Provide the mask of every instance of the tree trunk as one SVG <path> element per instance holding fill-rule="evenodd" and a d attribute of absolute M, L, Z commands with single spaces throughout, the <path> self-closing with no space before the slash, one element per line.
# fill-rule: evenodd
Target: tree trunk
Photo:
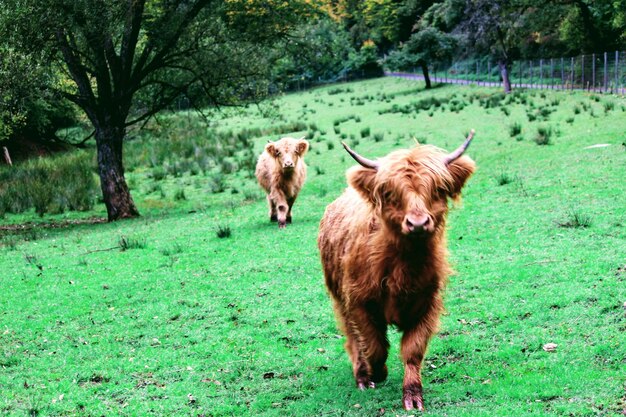
<path fill-rule="evenodd" d="M 425 62 L 421 62 L 420 64 L 423 74 L 426 86 L 425 87 L 426 89 L 430 89 L 431 87 L 431 82 L 428 70 L 427 63 Z"/>
<path fill-rule="evenodd" d="M 139 213 L 133 201 L 127 184 L 124 177 L 124 172 L 122 156 L 123 142 L 125 131 L 124 127 L 104 126 L 96 126 L 96 136 L 98 168 L 104 202 L 107 209 L 108 221 L 113 221 L 125 218 L 139 217 Z"/>
<path fill-rule="evenodd" d="M 511 91 L 511 85 L 508 71 L 507 64 L 508 63 L 503 60 L 499 60 L 498 63 L 505 93 L 510 93 Z"/>

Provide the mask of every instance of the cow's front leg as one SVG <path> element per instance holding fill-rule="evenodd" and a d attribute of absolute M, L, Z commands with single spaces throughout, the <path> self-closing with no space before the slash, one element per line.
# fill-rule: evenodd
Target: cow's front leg
<path fill-rule="evenodd" d="M 293 197 L 288 199 L 287 198 L 288 209 L 286 217 L 286 220 L 287 224 L 291 224 L 292 222 L 292 208 L 295 201 L 295 197 Z"/>
<path fill-rule="evenodd" d="M 273 222 L 277 222 L 277 218 L 276 207 L 275 203 L 272 199 L 270 195 L 267 195 L 267 198 L 270 211 L 269 210 L 270 221 Z"/>
<path fill-rule="evenodd" d="M 286 227 L 286 222 L 287 218 L 288 208 L 287 200 L 282 192 L 276 191 L 270 195 L 275 205 L 278 225 L 281 229 Z"/>
<path fill-rule="evenodd" d="M 352 309 L 350 315 L 355 349 L 353 360 L 353 368 L 355 380 L 358 388 L 363 389 L 369 387 L 373 388 L 377 382 L 381 382 L 385 380 L 387 376 L 387 368 L 385 363 L 388 355 L 389 343 L 387 339 L 387 326 L 383 312 L 377 307 L 368 304 Z"/>
<path fill-rule="evenodd" d="M 405 367 L 405 372 L 403 384 L 403 405 L 406 410 L 418 409 L 420 411 L 424 411 L 423 398 L 423 390 L 421 376 L 421 369 L 422 363 L 430 337 L 434 334 L 438 326 L 438 320 L 440 308 L 440 301 L 437 296 L 429 309 L 412 328 L 406 329 L 403 335 L 401 343 L 401 352 Z"/>

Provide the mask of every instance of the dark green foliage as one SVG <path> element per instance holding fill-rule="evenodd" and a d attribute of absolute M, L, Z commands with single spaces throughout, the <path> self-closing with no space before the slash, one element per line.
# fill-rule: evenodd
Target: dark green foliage
<path fill-rule="evenodd" d="M 128 237 L 121 235 L 118 240 L 118 245 L 121 251 L 125 251 L 133 249 L 142 249 L 146 248 L 146 239 L 144 238 Z"/>
<path fill-rule="evenodd" d="M 538 145 L 547 145 L 551 144 L 551 139 L 554 133 L 552 127 L 539 126 L 537 129 L 537 134 L 534 139 L 535 143 Z"/>
<path fill-rule="evenodd" d="M 384 133 L 382 132 L 376 132 L 378 133 L 374 133 L 373 138 L 375 142 L 379 142 L 383 141 L 384 137 Z"/>
<path fill-rule="evenodd" d="M 226 182 L 226 178 L 223 173 L 218 172 L 212 174 L 209 178 L 209 188 L 212 193 L 221 193 L 225 191 L 227 185 Z"/>
<path fill-rule="evenodd" d="M 6 212 L 11 213 L 21 213 L 32 208 L 41 216 L 47 213 L 61 213 L 68 210 L 75 211 L 85 211 L 93 208 L 98 192 L 98 187 L 91 158 L 87 152 L 74 152 L 49 158 L 33 160 L 10 167 L 0 167 L 0 215 Z"/>
<path fill-rule="evenodd" d="M 522 130 L 522 126 L 521 123 L 517 122 L 512 123 L 514 124 L 509 125 L 509 133 L 511 137 L 514 137 L 520 134 Z"/>
<path fill-rule="evenodd" d="M 216 236 L 221 239 L 227 238 L 231 237 L 231 229 L 229 225 L 223 225 L 221 224 L 217 226 L 216 231 Z"/>
<path fill-rule="evenodd" d="M 178 188 L 180 189 L 177 189 L 174 195 L 174 200 L 179 201 L 184 200 L 188 199 L 187 198 L 185 194 L 185 190 L 182 188 Z"/>
<path fill-rule="evenodd" d="M 501 172 L 495 176 L 496 183 L 501 186 L 509 184 L 515 181 L 515 177 L 503 171 L 504 172 Z"/>
<path fill-rule="evenodd" d="M 370 136 L 370 128 L 368 127 L 364 127 L 366 128 L 361 129 L 360 134 L 361 138 L 365 138 Z"/>

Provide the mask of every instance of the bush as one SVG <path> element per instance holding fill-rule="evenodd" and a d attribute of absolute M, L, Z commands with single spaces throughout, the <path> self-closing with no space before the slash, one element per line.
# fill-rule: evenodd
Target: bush
<path fill-rule="evenodd" d="M 547 145 L 551 144 L 551 138 L 553 134 L 553 131 L 551 127 L 546 127 L 540 126 L 537 130 L 537 135 L 536 135 L 534 140 L 537 145 Z"/>
<path fill-rule="evenodd" d="M 520 134 L 522 130 L 522 125 L 518 122 L 512 123 L 514 124 L 509 125 L 509 133 L 511 137 L 514 137 Z"/>
<path fill-rule="evenodd" d="M 218 225 L 216 231 L 216 236 L 221 239 L 223 238 L 227 238 L 231 237 L 231 230 L 230 226 L 226 225 Z"/>
<path fill-rule="evenodd" d="M 21 213 L 30 209 L 34 209 L 41 217 L 47 213 L 61 213 L 68 210 L 77 211 L 86 211 L 92 209 L 99 191 L 91 157 L 87 152 L 78 151 L 44 159 L 31 160 L 11 167 L 0 168 L 0 216 L 4 213 Z"/>
<path fill-rule="evenodd" d="M 361 129 L 360 134 L 362 139 L 363 138 L 369 137 L 371 132 L 369 127 L 364 127 L 366 128 Z"/>

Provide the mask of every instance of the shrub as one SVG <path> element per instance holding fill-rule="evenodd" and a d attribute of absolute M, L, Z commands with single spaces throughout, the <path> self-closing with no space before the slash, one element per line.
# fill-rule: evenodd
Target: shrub
<path fill-rule="evenodd" d="M 209 181 L 209 188 L 213 194 L 217 193 L 221 193 L 225 191 L 226 187 L 226 181 L 225 176 L 221 173 L 215 173 L 210 176 Z"/>
<path fill-rule="evenodd" d="M 118 240 L 118 245 L 121 251 L 126 251 L 132 249 L 142 249 L 146 247 L 146 238 L 139 238 L 127 237 L 122 235 Z"/>
<path fill-rule="evenodd" d="M 41 216 L 47 213 L 61 213 L 67 210 L 87 211 L 93 208 L 99 191 L 93 168 L 92 158 L 87 152 L 77 151 L 43 159 L 30 160 L 13 166 L 0 168 L 0 217 L 6 212 L 13 213 L 20 213 L 32 208 Z"/>
<path fill-rule="evenodd" d="M 176 201 L 187 200 L 187 198 L 185 194 L 184 188 L 180 188 L 178 189 L 177 189 L 174 195 L 174 198 Z"/>
<path fill-rule="evenodd" d="M 497 184 L 501 186 L 509 184 L 513 182 L 514 182 L 515 178 L 516 177 L 512 176 L 505 172 L 498 173 L 495 177 Z"/>
<path fill-rule="evenodd" d="M 514 124 L 509 125 L 509 133 L 511 137 L 514 137 L 520 134 L 522 130 L 522 126 L 521 123 L 517 122 L 513 123 Z"/>
<path fill-rule="evenodd" d="M 231 230 L 230 226 L 226 225 L 218 225 L 216 229 L 216 236 L 221 239 L 223 238 L 227 238 L 231 237 Z"/>
<path fill-rule="evenodd" d="M 381 142 L 384 138 L 384 133 L 380 132 L 381 133 L 375 133 L 373 136 L 374 141 L 377 142 Z"/>
<path fill-rule="evenodd" d="M 557 226 L 565 228 L 586 228 L 591 226 L 592 222 L 591 217 L 585 214 L 578 211 L 572 210 L 567 215 L 565 219 L 557 222 Z"/>
<path fill-rule="evenodd" d="M 364 138 L 369 137 L 371 132 L 369 127 L 366 127 L 361 129 L 360 134 L 361 138 Z"/>
<path fill-rule="evenodd" d="M 537 135 L 536 135 L 534 140 L 537 145 L 547 145 L 551 144 L 551 138 L 553 134 L 553 131 L 551 127 L 546 127 L 540 126 L 537 130 Z"/>

